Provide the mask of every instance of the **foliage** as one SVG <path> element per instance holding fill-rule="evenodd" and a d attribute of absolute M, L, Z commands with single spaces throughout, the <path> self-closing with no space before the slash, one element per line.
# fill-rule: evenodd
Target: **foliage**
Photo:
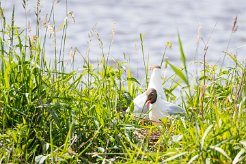
<path fill-rule="evenodd" d="M 110 66 L 103 52 L 99 65 L 91 64 L 88 56 L 84 58 L 84 62 L 80 70 L 66 71 L 64 63 L 55 61 L 52 65 L 47 64 L 45 50 L 45 39 L 37 34 L 31 37 L 15 25 L 14 20 L 14 9 L 12 19 L 9 26 L 2 12 L 1 16 L 2 26 L 0 38 L 1 53 L 0 60 L 0 140 L 0 163 L 58 163 L 71 163 L 82 162 L 86 163 L 103 162 L 130 162 L 151 162 L 155 163 L 162 162 L 185 163 L 242 163 L 246 161 L 246 141 L 245 96 L 246 92 L 245 81 L 245 66 L 232 54 L 228 54 L 235 65 L 228 68 L 219 68 L 215 65 L 205 65 L 206 69 L 201 72 L 198 81 L 192 85 L 189 80 L 185 56 L 180 36 L 178 38 L 183 68 L 179 68 L 168 62 L 175 74 L 170 77 L 165 77 L 164 82 L 175 81 L 170 88 L 165 90 L 167 98 L 175 100 L 173 92 L 178 86 L 182 87 L 181 93 L 185 93 L 181 103 L 187 112 L 187 116 L 177 116 L 162 118 L 162 125 L 155 125 L 148 121 L 134 119 L 132 114 L 123 112 L 128 106 L 132 106 L 132 100 L 138 93 L 143 92 L 139 82 L 133 75 L 130 69 L 126 69 L 125 65 L 131 63 L 123 62 L 116 62 Z M 144 59 L 143 38 L 140 34 L 143 56 Z M 68 23 L 64 23 L 63 27 L 66 31 Z M 176 82 L 178 76 L 184 83 L 180 81 Z M 63 37 L 65 43 L 67 37 Z"/>

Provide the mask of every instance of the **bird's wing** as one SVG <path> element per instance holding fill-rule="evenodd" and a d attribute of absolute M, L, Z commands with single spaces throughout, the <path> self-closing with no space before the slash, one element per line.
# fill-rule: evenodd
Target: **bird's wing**
<path fill-rule="evenodd" d="M 178 105 L 168 102 L 166 102 L 167 110 L 168 114 L 172 115 L 173 114 L 181 113 L 185 113 L 185 110 L 178 106 Z"/>
<path fill-rule="evenodd" d="M 146 92 L 143 93 L 139 95 L 133 100 L 134 106 L 134 111 L 133 111 L 134 113 L 147 112 L 147 108 L 146 108 L 145 104 L 147 97 Z M 127 108 L 126 112 L 130 112 L 130 108 L 128 106 L 128 110 Z"/>
<path fill-rule="evenodd" d="M 134 113 L 136 117 L 140 117 L 143 118 L 148 119 L 148 116 L 149 118 L 147 111 L 148 113 L 148 109 L 145 104 L 145 103 L 147 99 L 147 96 L 145 91 L 144 93 L 143 93 L 139 95 L 133 100 L 134 106 L 134 108 L 133 113 Z M 128 110 L 127 108 L 126 112 L 130 112 L 130 108 L 128 106 Z"/>
<path fill-rule="evenodd" d="M 134 112 L 137 113 L 146 113 L 148 110 L 146 106 L 145 107 L 145 103 L 147 99 L 147 97 L 146 92 L 143 93 L 139 95 L 133 100 L 134 106 Z"/>
<path fill-rule="evenodd" d="M 181 113 L 185 113 L 185 110 L 180 107 L 177 105 L 164 100 L 165 99 L 161 96 L 159 97 L 160 99 L 160 103 L 161 101 L 160 105 L 161 109 L 165 111 L 169 114 L 172 115 L 172 114 Z"/>

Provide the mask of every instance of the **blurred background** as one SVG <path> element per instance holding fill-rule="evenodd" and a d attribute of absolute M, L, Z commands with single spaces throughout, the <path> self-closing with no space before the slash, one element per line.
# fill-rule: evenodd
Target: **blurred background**
<path fill-rule="evenodd" d="M 208 43 L 207 60 L 210 64 L 218 64 L 222 62 L 225 50 L 235 53 L 240 58 L 244 59 L 244 55 L 246 51 L 246 4 L 244 0 L 201 0 L 199 1 L 193 0 L 186 1 L 180 0 L 103 0 L 99 1 L 95 0 L 60 0 L 55 1 L 49 0 L 40 0 L 40 8 L 41 12 L 40 17 L 41 26 L 44 26 L 46 15 L 50 13 L 52 8 L 52 4 L 54 4 L 53 10 L 54 14 L 49 23 L 51 27 L 55 27 L 57 43 L 55 44 L 52 33 L 52 28 L 50 32 L 51 38 L 47 41 L 46 50 L 46 54 L 49 59 L 54 58 L 54 47 L 59 51 L 61 47 L 59 39 L 63 36 L 62 29 L 59 29 L 67 18 L 68 22 L 67 35 L 66 33 L 65 61 L 71 62 L 71 50 L 73 52 L 76 47 L 81 54 L 76 56 L 74 62 L 77 67 L 82 67 L 82 56 L 86 56 L 89 52 L 91 61 L 94 63 L 101 59 L 102 51 L 107 55 L 109 53 L 109 59 L 112 63 L 115 60 L 121 60 L 125 57 L 130 58 L 131 62 L 131 67 L 141 71 L 143 66 L 140 37 L 141 32 L 143 36 L 145 56 L 149 56 L 149 64 L 159 64 L 167 42 L 172 42 L 172 48 L 166 50 L 166 56 L 172 63 L 181 64 L 178 43 L 178 31 L 180 34 L 183 46 L 188 62 L 200 61 L 203 57 L 205 44 Z M 15 7 L 15 19 L 16 23 L 19 27 L 24 29 L 26 26 L 26 19 L 30 27 L 31 33 L 35 34 L 36 18 L 35 12 L 37 4 L 37 0 L 30 0 L 26 1 L 26 11 L 23 6 L 23 0 L 1 0 L 1 5 L 10 23 L 13 6 Z M 235 16 L 238 16 L 237 24 L 238 28 L 236 32 L 232 33 L 232 27 Z M 112 39 L 113 32 L 113 43 L 109 51 L 109 46 Z M 224 64 L 231 64 L 227 59 Z"/>

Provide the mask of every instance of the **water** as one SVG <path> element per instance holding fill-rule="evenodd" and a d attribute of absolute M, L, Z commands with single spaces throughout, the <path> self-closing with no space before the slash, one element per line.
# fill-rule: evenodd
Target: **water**
<path fill-rule="evenodd" d="M 234 17 L 238 15 L 238 31 L 232 35 L 229 50 L 238 54 L 239 58 L 244 59 L 244 54 L 246 51 L 246 4 L 244 0 L 204 0 L 200 1 L 192 0 L 188 1 L 178 0 L 133 0 L 106 0 L 102 1 L 90 0 L 68 0 L 67 9 L 73 12 L 75 19 L 75 24 L 70 16 L 68 19 L 69 23 L 65 53 L 65 59 L 68 63 L 72 60 L 69 54 L 69 49 L 77 47 L 81 54 L 76 56 L 75 61 L 76 67 L 82 67 L 82 59 L 81 55 L 85 56 L 88 49 L 90 38 L 87 36 L 94 27 L 99 34 L 103 44 L 105 54 L 107 55 L 112 34 L 112 25 L 115 29 L 115 34 L 113 44 L 110 51 L 110 59 L 121 60 L 126 56 L 129 56 L 131 60 L 131 67 L 141 71 L 143 67 L 141 47 L 139 35 L 141 32 L 144 37 L 144 42 L 145 56 L 149 55 L 150 64 L 159 64 L 165 47 L 165 42 L 170 41 L 173 43 L 172 49 L 168 49 L 166 55 L 172 63 L 180 65 L 180 58 L 177 40 L 177 35 L 179 30 L 188 62 L 202 59 L 204 52 L 204 44 L 201 40 L 197 45 L 198 31 L 201 38 L 206 42 L 209 40 L 208 45 L 207 59 L 211 64 L 220 63 L 224 55 L 223 51 L 226 50 L 232 27 Z M 14 3 L 16 14 L 15 12 L 16 23 L 21 27 L 25 27 L 25 20 L 30 21 L 34 31 L 35 24 L 36 20 L 34 12 L 36 4 L 36 0 L 29 0 L 27 18 L 24 11 L 21 0 L 2 0 L 2 6 L 5 11 L 6 17 L 10 18 L 12 7 Z M 66 0 L 61 0 L 54 7 L 56 28 L 57 30 L 66 17 Z M 90 47 L 90 57 L 93 63 L 100 59 L 102 53 L 95 34 L 93 35 Z M 52 1 L 46 0 L 41 0 L 41 21 L 44 20 L 46 13 L 49 13 L 52 5 Z M 51 38 L 46 47 L 48 58 L 53 58 L 54 54 L 54 43 Z M 61 38 L 62 30 L 57 32 L 57 38 Z M 58 42 L 57 49 L 60 49 L 60 42 Z M 49 24 L 53 25 L 53 21 Z"/>

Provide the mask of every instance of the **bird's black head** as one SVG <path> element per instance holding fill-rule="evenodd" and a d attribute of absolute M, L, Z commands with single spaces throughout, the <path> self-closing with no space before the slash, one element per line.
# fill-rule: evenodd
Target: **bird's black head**
<path fill-rule="evenodd" d="M 149 88 L 146 93 L 147 95 L 147 100 L 146 101 L 147 105 L 155 103 L 157 100 L 157 91 L 153 88 Z"/>

